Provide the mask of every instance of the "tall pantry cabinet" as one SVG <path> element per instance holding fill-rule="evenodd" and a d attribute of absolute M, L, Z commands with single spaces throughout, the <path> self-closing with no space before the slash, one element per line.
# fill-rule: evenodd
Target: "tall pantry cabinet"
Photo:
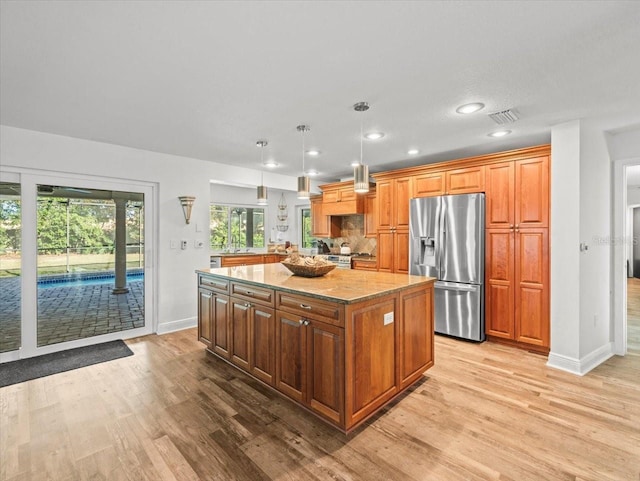
<path fill-rule="evenodd" d="M 485 314 L 487 335 L 495 340 L 504 339 L 524 344 L 534 349 L 547 351 L 550 345 L 549 328 L 549 155 L 541 155 L 486 165 L 486 215 Z"/>

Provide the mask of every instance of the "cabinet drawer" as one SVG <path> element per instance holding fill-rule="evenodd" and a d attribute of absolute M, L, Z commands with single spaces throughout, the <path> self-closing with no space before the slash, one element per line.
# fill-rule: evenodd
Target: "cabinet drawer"
<path fill-rule="evenodd" d="M 241 256 L 231 256 L 229 257 L 223 256 L 221 262 L 223 267 L 231 267 L 247 265 L 253 265 L 260 264 L 264 263 L 264 255 L 253 255 Z"/>
<path fill-rule="evenodd" d="M 229 291 L 229 282 L 228 280 L 215 277 L 212 277 L 201 275 L 198 276 L 199 282 L 199 286 L 205 288 L 217 291 L 223 293 L 227 294 Z"/>
<path fill-rule="evenodd" d="M 308 317 L 320 320 L 336 326 L 344 327 L 344 311 L 341 305 L 333 302 L 282 292 L 276 292 L 276 309 L 283 310 L 294 313 L 304 318 Z"/>
<path fill-rule="evenodd" d="M 353 269 L 364 270 L 373 270 L 373 271 L 377 270 L 377 261 L 365 260 L 358 260 L 354 259 L 352 262 L 352 267 Z"/>
<path fill-rule="evenodd" d="M 232 282 L 230 288 L 231 290 L 230 295 L 244 299 L 254 301 L 266 305 L 273 306 L 274 302 L 274 291 L 269 289 L 241 283 Z"/>

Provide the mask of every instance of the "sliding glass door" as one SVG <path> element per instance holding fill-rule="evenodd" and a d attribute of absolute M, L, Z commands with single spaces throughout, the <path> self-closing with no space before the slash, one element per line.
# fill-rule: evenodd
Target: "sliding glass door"
<path fill-rule="evenodd" d="M 29 174 L 20 174 L 18 182 L 2 181 L 0 188 L 0 361 L 36 355 L 121 338 L 132 337 L 153 332 L 153 281 L 151 269 L 153 229 L 152 202 L 154 191 L 153 186 Z"/>

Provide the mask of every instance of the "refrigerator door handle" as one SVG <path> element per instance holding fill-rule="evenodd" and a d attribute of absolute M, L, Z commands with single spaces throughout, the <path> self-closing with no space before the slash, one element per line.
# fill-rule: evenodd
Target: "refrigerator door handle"
<path fill-rule="evenodd" d="M 438 281 L 433 285 L 437 288 L 440 288 L 448 290 L 459 291 L 475 291 L 480 287 L 477 285 L 463 285 L 452 283 Z"/>

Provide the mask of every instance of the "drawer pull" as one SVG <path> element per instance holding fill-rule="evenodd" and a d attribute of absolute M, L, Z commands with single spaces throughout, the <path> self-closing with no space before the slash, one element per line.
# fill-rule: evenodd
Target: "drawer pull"
<path fill-rule="evenodd" d="M 247 290 L 245 291 L 244 291 L 246 295 L 253 296 L 256 294 L 253 291 Z"/>
<path fill-rule="evenodd" d="M 312 306 L 303 304 L 299 304 L 300 308 L 310 310 L 312 309 Z"/>
<path fill-rule="evenodd" d="M 253 306 L 249 303 L 245 303 L 244 306 L 248 308 L 250 308 Z"/>
<path fill-rule="evenodd" d="M 305 319 L 300 319 L 299 322 L 300 325 L 307 326 L 310 324 L 310 321 Z"/>

